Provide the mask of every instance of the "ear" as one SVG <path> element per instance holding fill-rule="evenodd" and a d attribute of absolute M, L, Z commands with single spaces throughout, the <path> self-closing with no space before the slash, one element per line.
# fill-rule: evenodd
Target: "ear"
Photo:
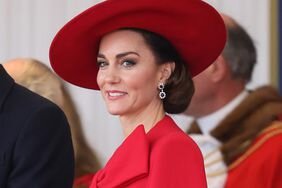
<path fill-rule="evenodd" d="M 160 76 L 159 80 L 164 83 L 169 79 L 175 68 L 175 62 L 169 62 L 162 64 L 160 67 Z"/>
<path fill-rule="evenodd" d="M 228 66 L 223 56 L 221 54 L 216 60 L 209 68 L 210 79 L 214 82 L 219 82 L 224 79 L 225 79 L 226 75 L 227 77 L 228 71 Z"/>

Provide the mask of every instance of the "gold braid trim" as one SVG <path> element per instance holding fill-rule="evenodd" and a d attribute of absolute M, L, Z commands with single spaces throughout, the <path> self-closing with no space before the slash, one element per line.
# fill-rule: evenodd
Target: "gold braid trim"
<path fill-rule="evenodd" d="M 269 139 L 274 136 L 282 133 L 282 126 L 281 122 L 275 122 L 275 123 L 262 131 L 259 135 L 263 134 L 263 133 L 267 132 L 264 137 L 255 144 L 250 148 L 240 157 L 232 163 L 231 164 L 228 168 L 228 170 L 231 170 L 238 166 L 241 162 L 242 162 L 249 156 L 253 153 L 263 144 Z"/>
<path fill-rule="evenodd" d="M 220 152 L 220 149 L 216 149 L 208 153 L 204 156 L 204 166 L 207 167 L 208 167 L 215 164 L 219 162 L 222 162 L 223 160 L 222 156 L 218 157 L 218 158 L 213 160 L 209 162 L 205 162 L 206 159 L 214 154 L 218 151 Z M 219 169 L 221 170 L 214 171 L 211 173 L 206 173 L 206 176 L 209 177 L 216 177 L 220 175 L 225 174 L 227 170 L 225 169 Z"/>
<path fill-rule="evenodd" d="M 214 160 L 204 164 L 207 168 L 208 167 L 222 161 L 223 160 L 221 156 L 220 158 L 214 159 Z"/>
<path fill-rule="evenodd" d="M 203 155 L 204 159 L 206 159 L 214 154 L 218 151 L 220 151 L 220 149 L 218 148 L 216 149 L 215 149 L 208 153 L 204 156 Z"/>
<path fill-rule="evenodd" d="M 261 131 L 259 135 L 261 135 L 267 132 L 274 131 L 272 130 L 278 129 L 282 129 L 282 123 L 278 121 L 276 122 L 275 122 L 270 126 Z"/>

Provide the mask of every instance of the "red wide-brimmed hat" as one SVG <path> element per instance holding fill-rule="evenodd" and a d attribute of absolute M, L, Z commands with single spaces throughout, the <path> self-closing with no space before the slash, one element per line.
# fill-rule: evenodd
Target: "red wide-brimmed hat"
<path fill-rule="evenodd" d="M 110 32 L 122 28 L 138 28 L 154 32 L 168 39 L 186 62 L 190 73 L 194 76 L 199 73 L 207 67 L 218 57 L 225 45 L 226 39 L 226 31 L 224 23 L 218 12 L 211 6 L 200 0 L 107 0 L 88 9 L 72 19 L 58 32 L 53 41 L 50 48 L 50 59 L 51 65 L 57 74 L 67 81 L 73 84 L 81 87 L 99 90 L 96 79 L 98 70 L 97 62 L 97 55 L 99 48 L 99 44 L 101 37 Z"/>

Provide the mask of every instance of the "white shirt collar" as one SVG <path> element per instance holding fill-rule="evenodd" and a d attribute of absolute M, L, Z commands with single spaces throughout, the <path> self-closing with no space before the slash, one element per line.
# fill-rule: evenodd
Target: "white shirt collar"
<path fill-rule="evenodd" d="M 247 97 L 248 93 L 248 92 L 244 90 L 236 97 L 231 101 L 228 103 L 223 107 L 209 115 L 197 119 L 197 123 L 198 123 L 201 130 L 203 134 L 209 134 L 220 122 L 221 121 L 234 109 Z"/>

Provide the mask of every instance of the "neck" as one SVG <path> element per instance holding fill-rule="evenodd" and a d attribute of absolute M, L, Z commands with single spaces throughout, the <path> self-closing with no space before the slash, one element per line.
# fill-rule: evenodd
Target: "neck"
<path fill-rule="evenodd" d="M 212 113 L 218 110 L 223 107 L 236 97 L 243 91 L 245 90 L 245 84 L 242 83 L 238 81 L 233 81 L 233 83 L 226 82 L 228 83 L 224 85 L 224 84 L 219 87 L 218 86 L 216 97 L 214 98 L 214 102 L 211 102 L 214 104 L 210 110 L 209 114 L 210 113 Z"/>
<path fill-rule="evenodd" d="M 164 117 L 165 113 L 164 111 L 162 102 L 160 100 L 160 103 L 156 105 L 157 104 L 152 104 L 150 105 L 145 109 L 141 111 L 130 114 L 128 114 L 120 116 L 120 120 L 123 130 L 125 137 L 126 137 L 132 133 L 132 132 L 137 126 L 142 125 L 143 125 L 146 133 L 150 131 L 156 124 L 159 121 Z"/>

